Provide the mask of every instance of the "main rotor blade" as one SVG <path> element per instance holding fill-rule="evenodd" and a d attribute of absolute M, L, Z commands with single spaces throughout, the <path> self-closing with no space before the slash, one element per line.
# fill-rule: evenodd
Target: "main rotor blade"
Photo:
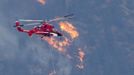
<path fill-rule="evenodd" d="M 24 24 L 23 26 L 31 26 L 40 25 L 42 23 L 32 23 L 28 24 Z"/>
<path fill-rule="evenodd" d="M 66 15 L 62 17 L 60 17 L 46 21 L 47 20 L 37 20 L 25 19 L 20 19 L 17 21 L 24 22 L 52 22 L 61 20 L 70 19 L 75 15 L 73 14 L 68 14 L 70 15 Z"/>
<path fill-rule="evenodd" d="M 66 16 L 56 18 L 48 21 L 46 22 L 52 22 L 61 20 L 70 19 L 73 17 L 73 14 L 68 14 L 70 15 L 64 15 Z"/>
<path fill-rule="evenodd" d="M 20 19 L 17 21 L 24 22 L 43 22 L 45 20 L 36 20 L 24 19 Z"/>
<path fill-rule="evenodd" d="M 29 24 L 24 24 L 18 25 L 22 27 L 25 26 L 31 26 L 40 25 L 42 23 L 31 23 Z M 13 27 L 17 27 L 15 24 Z"/>
<path fill-rule="evenodd" d="M 62 17 L 58 17 L 60 18 L 51 19 L 53 20 L 49 20 L 46 22 L 52 22 L 61 20 L 65 19 Z"/>
<path fill-rule="evenodd" d="M 69 14 L 62 17 L 70 18 L 68 17 L 73 17 L 74 16 L 73 12 L 72 14 Z"/>

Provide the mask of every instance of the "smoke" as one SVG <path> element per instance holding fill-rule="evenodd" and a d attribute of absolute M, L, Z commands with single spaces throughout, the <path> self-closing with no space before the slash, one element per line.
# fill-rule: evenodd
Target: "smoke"
<path fill-rule="evenodd" d="M 16 52 L 18 48 L 18 43 L 15 42 L 18 41 L 18 40 L 15 35 L 10 32 L 4 27 L 0 26 L 0 32 L 2 32 L 4 33 L 0 33 L 1 37 L 0 35 L 0 59 L 6 60 L 4 59 L 10 60 L 15 58 Z M 15 48 L 17 49 L 14 49 Z"/>
<path fill-rule="evenodd" d="M 65 0 L 66 10 L 68 10 L 70 5 L 71 5 L 72 1 L 73 0 Z"/>
<path fill-rule="evenodd" d="M 64 57 L 60 57 L 58 61 L 57 65 L 59 69 L 58 68 L 58 73 L 56 74 L 61 75 L 70 75 L 72 69 L 72 65 L 71 65 L 69 60 Z"/>

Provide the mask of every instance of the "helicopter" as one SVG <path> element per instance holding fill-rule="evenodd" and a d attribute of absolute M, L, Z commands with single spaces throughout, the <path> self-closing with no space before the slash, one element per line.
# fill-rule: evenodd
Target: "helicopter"
<path fill-rule="evenodd" d="M 27 35 L 31 37 L 33 34 L 41 36 L 41 38 L 45 37 L 60 36 L 60 37 L 64 35 L 56 29 L 55 28 L 54 26 L 49 23 L 61 20 L 70 19 L 73 17 L 73 14 L 68 14 L 70 15 L 66 15 L 62 17 L 58 17 L 47 21 L 48 20 L 38 20 L 24 19 L 20 19 L 15 22 L 15 26 L 13 27 L 17 27 L 16 28 L 19 32 L 23 32 L 29 34 Z M 25 26 L 32 26 L 30 25 L 34 25 L 35 26 L 31 29 L 29 30 L 22 28 Z M 28 24 L 21 24 L 21 22 L 31 22 Z M 30 23 L 33 22 L 35 23 Z"/>

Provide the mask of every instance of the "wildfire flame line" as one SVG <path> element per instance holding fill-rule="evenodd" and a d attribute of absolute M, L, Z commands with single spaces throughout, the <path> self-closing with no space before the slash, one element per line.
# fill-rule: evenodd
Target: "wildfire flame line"
<path fill-rule="evenodd" d="M 65 39 L 61 40 L 57 40 L 56 38 L 52 37 L 44 37 L 43 39 L 49 43 L 49 44 L 55 48 L 60 52 L 65 54 L 68 58 L 70 58 L 72 57 L 68 54 L 65 53 L 68 52 L 64 49 L 72 43 L 70 42 L 74 42 L 72 41 L 77 38 L 79 35 L 78 31 L 77 30 L 74 26 L 74 25 L 70 23 L 67 21 L 63 21 L 59 22 L 60 29 L 64 32 L 65 32 L 72 38 L 70 39 L 64 36 L 63 38 Z M 78 48 L 78 53 L 79 63 L 76 65 L 79 69 L 83 69 L 84 67 L 84 61 L 83 63 L 85 55 L 84 51 L 80 48 Z"/>

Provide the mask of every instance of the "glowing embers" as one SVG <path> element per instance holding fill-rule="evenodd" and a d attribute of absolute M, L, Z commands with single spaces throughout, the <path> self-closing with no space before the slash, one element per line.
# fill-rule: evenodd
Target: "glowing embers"
<path fill-rule="evenodd" d="M 47 0 L 37 0 L 40 4 L 45 5 L 46 1 Z"/>
<path fill-rule="evenodd" d="M 83 62 L 85 55 L 84 51 L 80 48 L 78 50 L 78 55 L 79 61 L 80 63 L 76 65 L 79 69 L 83 69 L 84 67 L 84 63 Z"/>
<path fill-rule="evenodd" d="M 53 37 L 44 37 L 43 39 L 47 41 L 51 46 L 55 48 L 60 52 L 64 53 L 65 52 L 65 48 L 67 45 L 68 47 L 70 43 L 69 38 L 68 40 L 65 36 L 64 39 L 65 40 L 60 41 Z"/>

